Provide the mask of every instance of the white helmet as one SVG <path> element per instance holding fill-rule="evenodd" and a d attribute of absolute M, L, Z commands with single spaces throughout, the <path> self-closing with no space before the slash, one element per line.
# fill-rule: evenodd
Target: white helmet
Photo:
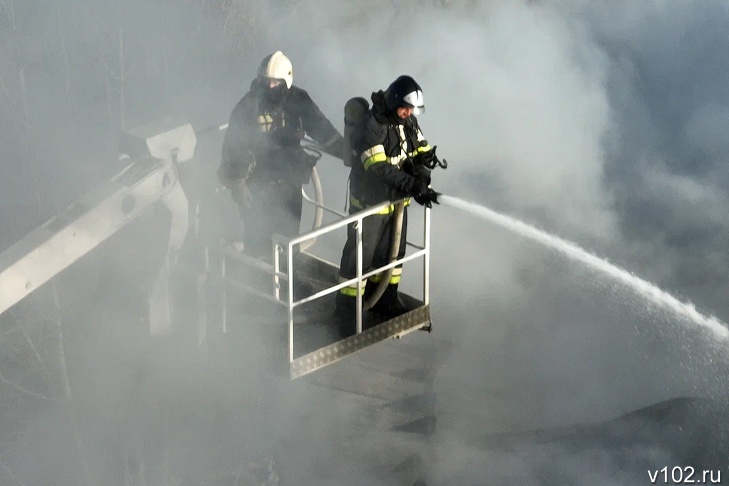
<path fill-rule="evenodd" d="M 266 78 L 279 79 L 285 81 L 287 88 L 291 88 L 293 82 L 292 69 L 292 62 L 280 51 L 276 51 L 276 52 L 267 56 L 263 59 L 259 68 L 258 75 L 259 77 Z"/>

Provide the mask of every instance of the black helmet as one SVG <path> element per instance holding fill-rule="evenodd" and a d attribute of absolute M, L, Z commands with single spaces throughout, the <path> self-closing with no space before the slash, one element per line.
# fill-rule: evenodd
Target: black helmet
<path fill-rule="evenodd" d="M 412 108 L 414 114 L 419 114 L 425 111 L 421 86 L 411 77 L 406 75 L 402 75 L 392 82 L 386 91 L 385 95 L 386 105 L 389 112 L 393 111 L 400 107 L 405 107 Z"/>

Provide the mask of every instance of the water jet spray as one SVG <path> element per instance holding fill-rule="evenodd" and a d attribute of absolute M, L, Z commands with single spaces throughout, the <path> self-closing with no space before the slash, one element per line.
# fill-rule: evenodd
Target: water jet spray
<path fill-rule="evenodd" d="M 574 243 L 548 233 L 515 218 L 498 213 L 486 207 L 451 196 L 441 195 L 439 199 L 441 203 L 461 210 L 498 225 L 523 237 L 530 239 L 550 248 L 558 251 L 569 258 L 593 269 L 614 280 L 626 285 L 648 300 L 672 312 L 681 318 L 686 319 L 710 331 L 713 338 L 717 341 L 721 342 L 729 339 L 729 326 L 714 316 L 707 316 L 699 312 L 692 303 L 681 302 L 670 294 L 630 272 L 616 265 L 585 250 Z"/>

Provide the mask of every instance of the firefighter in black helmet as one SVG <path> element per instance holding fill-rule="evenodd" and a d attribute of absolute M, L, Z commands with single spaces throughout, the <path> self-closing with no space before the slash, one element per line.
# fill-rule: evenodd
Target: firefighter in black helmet
<path fill-rule="evenodd" d="M 291 238 L 299 234 L 302 205 L 301 185 L 309 180 L 316 158 L 305 152 L 300 143 L 307 134 L 316 141 L 326 153 L 342 158 L 342 136 L 320 110 L 305 90 L 293 85 L 292 63 L 280 50 L 262 59 L 257 78 L 253 80 L 249 91 L 233 109 L 223 144 L 222 162 L 218 170 L 218 177 L 225 186 L 230 189 L 234 200 L 238 203 L 244 224 L 244 251 L 256 257 L 271 256 L 271 237 L 275 232 Z"/>
<path fill-rule="evenodd" d="M 422 89 L 412 77 L 403 75 L 390 84 L 386 91 L 379 91 L 371 95 L 372 107 L 359 124 L 352 131 L 350 143 L 353 151 L 357 156 L 352 164 L 350 179 L 350 214 L 388 200 L 394 200 L 406 197 L 406 206 L 410 203 L 410 196 L 420 204 L 431 207 L 433 203 L 438 203 L 438 194 L 430 186 L 431 179 L 429 167 L 434 167 L 435 151 L 425 139 L 415 116 L 424 112 L 423 94 Z M 394 205 L 378 214 L 364 219 L 363 234 L 363 271 L 387 265 L 394 219 Z M 371 310 L 387 317 L 393 317 L 404 312 L 405 308 L 398 298 L 397 290 L 402 271 L 402 267 L 396 267 L 393 272 L 384 294 Z M 340 282 L 356 277 L 356 230 L 351 224 L 348 228 L 348 238 L 344 248 L 340 268 Z M 337 297 L 336 315 L 350 320 L 355 315 L 357 285 L 342 288 Z M 406 245 L 407 213 L 405 208 L 398 258 L 404 257 Z M 379 281 L 376 275 L 364 284 L 365 300 Z"/>

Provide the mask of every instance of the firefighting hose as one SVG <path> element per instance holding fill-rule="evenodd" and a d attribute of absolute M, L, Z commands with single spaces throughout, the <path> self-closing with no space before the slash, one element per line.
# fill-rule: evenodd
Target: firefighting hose
<path fill-rule="evenodd" d="M 398 255 L 402 231 L 403 218 L 405 205 L 404 200 L 395 205 L 395 209 L 391 242 L 388 264 L 396 260 Z M 370 297 L 363 304 L 363 310 L 371 309 L 379 300 L 384 293 L 389 284 L 394 268 L 389 268 L 381 277 L 375 290 Z M 435 157 L 435 152 L 436 146 L 432 150 L 433 158 L 423 162 L 424 166 L 431 170 L 440 167 L 447 170 L 448 164 L 444 158 L 442 161 Z"/>
<path fill-rule="evenodd" d="M 314 205 L 316 209 L 312 231 L 320 227 L 323 219 L 323 193 L 320 179 L 315 167 L 312 167 L 311 182 L 314 187 L 315 195 L 315 200 L 310 199 L 302 187 L 302 194 L 305 199 Z M 391 250 L 388 260 L 388 264 L 397 258 L 401 238 L 404 209 L 404 201 L 396 204 L 394 216 L 395 216 L 391 241 Z M 373 294 L 363 304 L 363 310 L 371 309 L 379 300 L 385 291 L 392 275 L 393 269 L 391 268 L 384 272 Z M 322 150 L 315 142 L 307 137 L 302 146 L 317 162 L 322 156 Z M 302 251 L 307 249 L 316 243 L 316 237 L 306 241 L 299 246 Z"/>
<path fill-rule="evenodd" d="M 302 187 L 302 197 L 314 205 L 315 209 L 314 221 L 312 227 L 312 231 L 320 227 L 323 220 L 323 192 L 320 179 L 315 166 L 313 166 L 310 180 L 314 189 L 314 200 L 310 199 Z M 322 156 L 322 152 L 316 145 L 308 141 L 302 146 L 307 153 L 314 158 L 313 160 L 318 161 Z M 306 241 L 300 245 L 300 250 L 304 251 L 316 243 L 316 237 Z"/>
<path fill-rule="evenodd" d="M 398 255 L 400 244 L 405 203 L 401 200 L 395 207 L 392 236 L 391 240 L 390 253 L 388 260 L 388 264 L 396 260 Z M 363 310 L 369 310 L 376 304 L 384 293 L 388 285 L 394 269 L 389 267 L 382 275 L 374 292 L 363 304 Z"/>

